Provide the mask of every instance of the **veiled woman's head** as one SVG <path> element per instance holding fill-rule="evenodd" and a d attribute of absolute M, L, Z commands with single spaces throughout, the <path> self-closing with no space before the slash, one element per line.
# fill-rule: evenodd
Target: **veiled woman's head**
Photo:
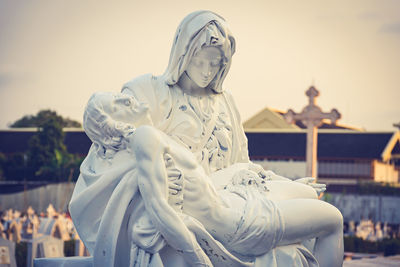
<path fill-rule="evenodd" d="M 186 74 L 190 79 L 200 87 L 206 87 L 218 93 L 222 91 L 222 84 L 229 70 L 232 56 L 235 51 L 235 39 L 231 34 L 223 18 L 213 12 L 207 11 L 199 11 L 189 14 L 181 23 L 176 32 L 168 66 L 164 74 L 167 85 L 173 85 L 177 83 L 182 75 Z"/>

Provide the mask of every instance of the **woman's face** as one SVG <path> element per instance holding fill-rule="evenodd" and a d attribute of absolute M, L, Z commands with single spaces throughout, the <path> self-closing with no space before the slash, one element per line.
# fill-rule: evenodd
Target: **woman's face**
<path fill-rule="evenodd" d="M 221 55 L 221 51 L 216 47 L 208 46 L 203 48 L 194 55 L 191 59 L 186 70 L 187 75 L 198 87 L 203 88 L 207 87 L 214 78 L 220 69 L 222 56 Z"/>

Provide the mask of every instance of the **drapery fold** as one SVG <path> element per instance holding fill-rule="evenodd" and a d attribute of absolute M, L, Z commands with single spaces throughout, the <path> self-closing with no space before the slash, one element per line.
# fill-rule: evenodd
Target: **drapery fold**
<path fill-rule="evenodd" d="M 81 174 L 77 182 L 70 204 L 70 213 L 79 234 L 94 259 L 95 266 L 124 266 L 128 261 L 131 266 L 162 266 L 169 261 L 164 258 L 174 252 L 176 258 L 180 256 L 178 252 L 168 247 L 162 236 L 152 223 L 147 214 L 142 198 L 138 189 L 136 173 L 136 159 L 128 149 L 117 152 L 110 157 L 101 157 L 97 154 L 99 148 L 93 145 L 81 167 Z M 301 244 L 274 248 L 269 252 L 261 256 L 248 258 L 243 262 L 232 254 L 201 225 L 188 223 L 187 227 L 194 233 L 200 246 L 205 250 L 215 266 L 225 266 L 228 260 L 232 266 L 318 266 L 311 252 Z M 123 92 L 134 96 L 139 103 L 145 103 L 148 107 L 149 120 L 144 124 L 166 131 L 171 124 L 169 114 L 174 107 L 174 94 L 170 92 L 170 88 L 161 82 L 154 79 L 152 75 L 144 75 L 132 81 L 124 86 Z M 229 164 L 240 162 L 248 162 L 247 143 L 240 123 L 240 119 L 232 99 L 228 92 L 222 92 L 219 96 L 223 104 L 227 106 L 227 116 L 233 128 L 232 147 Z M 210 245 L 214 251 L 219 251 L 220 254 L 210 252 Z M 224 255 L 221 258 L 214 255 Z M 164 253 L 168 248 L 169 254 Z M 182 266 L 187 263 L 181 261 Z M 155 110 L 162 111 L 157 114 Z M 242 242 L 240 238 L 236 241 Z"/>

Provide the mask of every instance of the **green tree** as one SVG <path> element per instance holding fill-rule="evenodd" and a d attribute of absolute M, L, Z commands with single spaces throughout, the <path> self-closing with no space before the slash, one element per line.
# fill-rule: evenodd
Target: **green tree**
<path fill-rule="evenodd" d="M 35 115 L 27 115 L 13 123 L 10 127 L 34 127 L 39 128 L 37 132 L 29 141 L 28 151 L 24 153 L 16 153 L 2 157 L 0 154 L 0 179 L 13 180 L 45 180 L 55 182 L 76 180 L 79 174 L 79 167 L 83 159 L 82 157 L 68 153 L 64 141 L 64 136 L 63 127 L 81 127 L 80 123 L 60 116 L 55 112 L 50 110 L 41 110 Z"/>
<path fill-rule="evenodd" d="M 64 118 L 56 113 L 55 111 L 49 110 L 41 110 L 35 115 L 27 115 L 16 121 L 9 126 L 9 127 L 13 128 L 34 127 L 41 127 L 47 121 L 51 119 L 52 120 L 56 120 L 64 129 L 65 127 L 80 128 L 82 124 L 76 121 L 75 121 L 68 118 Z"/>
<path fill-rule="evenodd" d="M 30 177 L 34 177 L 37 179 L 55 181 L 67 180 L 69 176 L 69 171 L 73 165 L 74 160 L 74 156 L 68 152 L 64 144 L 64 134 L 62 128 L 62 122 L 58 117 L 54 116 L 52 117 L 48 117 L 40 126 L 36 135 L 35 135 L 29 140 L 28 161 L 28 165 L 31 172 Z"/>
<path fill-rule="evenodd" d="M 2 178 L 5 180 L 23 180 L 29 172 L 29 171 L 26 164 L 26 155 L 23 153 L 13 153 L 13 154 L 5 156 L 4 157 L 2 161 L 2 165 L 3 173 L 4 177 Z"/>

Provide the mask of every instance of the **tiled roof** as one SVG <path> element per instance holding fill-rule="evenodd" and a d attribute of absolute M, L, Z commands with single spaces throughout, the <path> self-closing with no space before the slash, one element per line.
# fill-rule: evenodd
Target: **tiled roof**
<path fill-rule="evenodd" d="M 318 158 L 336 158 L 381 159 L 382 153 L 393 135 L 393 132 L 360 132 L 333 130 L 326 132 L 320 130 L 318 136 Z M 265 131 L 263 132 L 246 132 L 248 140 L 250 157 L 255 158 L 271 157 L 282 158 L 293 158 L 304 159 L 306 152 L 306 131 Z M 28 141 L 34 134 L 36 130 L 32 129 L 24 131 L 20 129 L 16 130 L 10 129 L 8 130 L 0 130 L 0 152 L 4 153 L 25 152 L 28 148 Z M 86 154 L 90 148 L 91 142 L 83 130 L 65 131 L 65 143 L 69 152 L 72 153 Z M 398 149 L 397 145 L 394 149 Z"/>
<path fill-rule="evenodd" d="M 382 153 L 394 133 L 389 132 L 372 133 L 370 132 L 334 132 L 336 131 L 324 132 L 320 131 L 318 135 L 318 158 L 335 158 L 374 159 L 381 159 Z M 304 159 L 306 152 L 306 132 L 246 132 L 248 140 L 250 157 L 256 158 L 261 157 L 295 158 Z"/>
<path fill-rule="evenodd" d="M 0 130 L 0 152 L 6 154 L 20 152 L 24 152 L 28 150 L 29 144 L 29 139 L 36 133 L 36 129 L 30 128 L 25 130 L 21 129 L 14 129 Z M 65 137 L 64 141 L 69 152 L 71 153 L 86 154 L 88 151 L 92 142 L 88 138 L 83 130 L 77 129 L 79 130 L 65 130 Z"/>

